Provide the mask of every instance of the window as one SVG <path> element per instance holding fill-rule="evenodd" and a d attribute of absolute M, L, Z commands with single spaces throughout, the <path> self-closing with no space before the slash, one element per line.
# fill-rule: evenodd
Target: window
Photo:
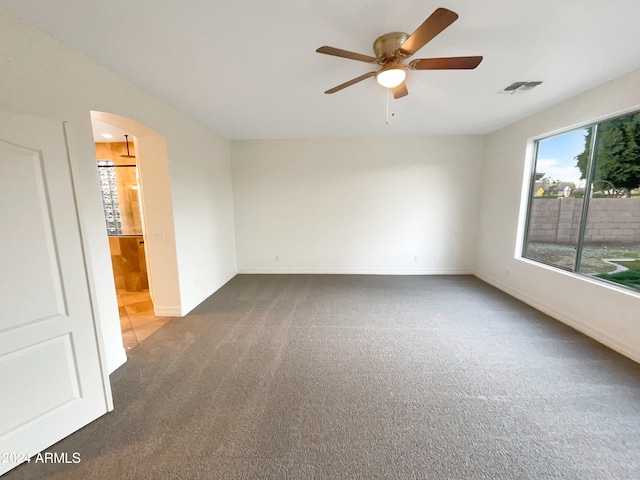
<path fill-rule="evenodd" d="M 535 160 L 529 200 L 523 257 L 546 264 L 618 284 L 640 292 L 640 111 L 632 114 L 614 118 L 559 135 L 539 140 L 535 143 Z"/>
<path fill-rule="evenodd" d="M 98 169 L 104 212 L 108 235 L 142 235 L 142 230 L 136 169 L 136 165 L 119 165 L 110 160 L 98 160 Z"/>

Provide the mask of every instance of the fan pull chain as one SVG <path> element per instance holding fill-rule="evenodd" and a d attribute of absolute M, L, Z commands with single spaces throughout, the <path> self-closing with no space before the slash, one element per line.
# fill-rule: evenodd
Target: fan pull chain
<path fill-rule="evenodd" d="M 389 117 L 389 100 L 391 92 L 391 89 L 387 89 L 386 104 L 386 120 L 385 122 L 388 126 L 390 122 Z M 396 113 L 392 112 L 390 117 L 394 117 Z"/>
<path fill-rule="evenodd" d="M 387 89 L 386 102 L 386 122 L 384 122 L 388 125 L 390 123 L 389 120 L 389 99 L 390 89 Z"/>

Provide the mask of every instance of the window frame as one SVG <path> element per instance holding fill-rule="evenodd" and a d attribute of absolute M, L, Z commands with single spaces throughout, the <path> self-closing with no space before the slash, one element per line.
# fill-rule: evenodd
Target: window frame
<path fill-rule="evenodd" d="M 527 203 L 524 212 L 524 222 L 523 234 L 519 243 L 519 259 L 578 276 L 579 278 L 592 280 L 597 284 L 608 287 L 613 287 L 640 297 L 640 290 L 636 289 L 592 275 L 588 275 L 579 271 L 580 268 L 593 185 L 593 176 L 595 172 L 596 156 L 599 133 L 599 125 L 609 121 L 633 115 L 640 114 L 640 105 L 630 109 L 611 115 L 601 117 L 596 120 L 572 126 L 550 134 L 534 137 L 530 139 L 534 146 L 529 151 L 529 181 L 523 185 L 528 185 L 528 189 L 525 193 L 524 198 Z M 540 142 L 570 133 L 579 130 L 588 130 L 592 129 L 587 166 L 579 228 L 575 254 L 571 268 L 561 266 L 540 260 L 527 257 L 526 253 L 528 249 L 531 224 L 531 215 L 533 207 L 535 180 Z"/>

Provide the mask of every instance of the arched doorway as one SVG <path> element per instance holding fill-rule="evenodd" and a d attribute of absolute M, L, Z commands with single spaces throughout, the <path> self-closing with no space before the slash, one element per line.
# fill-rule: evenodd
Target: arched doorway
<path fill-rule="evenodd" d="M 91 115 L 105 215 L 114 274 L 114 285 L 117 295 L 123 343 L 126 350 L 130 350 L 169 321 L 174 316 L 180 315 L 180 307 L 171 198 L 165 140 L 161 134 L 133 120 L 114 114 L 92 111 Z"/>

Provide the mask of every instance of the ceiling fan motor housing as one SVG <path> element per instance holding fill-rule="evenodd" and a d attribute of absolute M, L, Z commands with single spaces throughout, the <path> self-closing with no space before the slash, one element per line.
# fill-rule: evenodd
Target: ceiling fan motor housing
<path fill-rule="evenodd" d="M 407 33 L 401 32 L 391 32 L 378 37 L 373 44 L 373 50 L 379 62 L 383 64 L 390 59 L 397 58 L 397 52 L 401 45 L 406 41 L 409 36 Z"/>

